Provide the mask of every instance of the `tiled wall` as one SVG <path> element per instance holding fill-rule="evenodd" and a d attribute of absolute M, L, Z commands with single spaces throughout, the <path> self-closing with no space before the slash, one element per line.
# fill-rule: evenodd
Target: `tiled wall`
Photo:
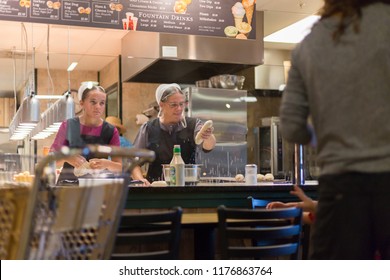
<path fill-rule="evenodd" d="M 126 138 L 133 142 L 138 131 L 140 126 L 136 124 L 136 115 L 141 113 L 145 110 L 149 108 L 151 103 L 155 102 L 155 91 L 159 84 L 132 83 L 122 83 L 122 121 L 127 130 L 125 134 Z"/>

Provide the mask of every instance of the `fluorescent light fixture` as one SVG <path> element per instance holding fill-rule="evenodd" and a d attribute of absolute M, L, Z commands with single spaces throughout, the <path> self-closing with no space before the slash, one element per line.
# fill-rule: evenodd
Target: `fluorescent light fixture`
<path fill-rule="evenodd" d="M 233 102 L 257 102 L 257 98 L 253 96 L 241 96 L 241 97 L 233 99 Z"/>
<path fill-rule="evenodd" d="M 301 20 L 284 28 L 265 37 L 264 40 L 265 42 L 284 43 L 291 43 L 296 44 L 303 40 L 305 36 L 309 34 L 313 25 L 320 19 L 320 16 L 312 15 Z"/>
<path fill-rule="evenodd" d="M 70 72 L 74 70 L 78 63 L 76 62 L 72 62 L 67 69 L 68 72 Z"/>
<path fill-rule="evenodd" d="M 58 99 L 64 97 L 61 95 L 35 95 L 35 98 L 40 99 Z"/>

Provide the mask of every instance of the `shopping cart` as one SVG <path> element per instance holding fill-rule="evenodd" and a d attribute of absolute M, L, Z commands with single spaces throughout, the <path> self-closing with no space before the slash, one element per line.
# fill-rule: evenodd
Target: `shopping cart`
<path fill-rule="evenodd" d="M 122 211 L 125 204 L 130 177 L 130 173 L 135 166 L 154 160 L 154 152 L 142 149 L 96 146 L 88 146 L 83 149 L 70 149 L 65 147 L 58 152 L 49 155 L 38 162 L 35 169 L 35 177 L 32 184 L 25 182 L 14 182 L 4 180 L 0 188 L 0 259 L 109 259 Z M 101 180 L 97 172 L 92 178 L 86 179 L 83 185 L 56 185 L 55 161 L 79 154 L 83 155 L 92 154 L 96 158 L 107 157 L 122 157 L 122 172 Z"/>

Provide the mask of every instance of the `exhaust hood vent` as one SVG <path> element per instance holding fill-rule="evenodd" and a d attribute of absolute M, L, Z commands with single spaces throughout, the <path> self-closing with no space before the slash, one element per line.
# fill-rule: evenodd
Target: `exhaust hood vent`
<path fill-rule="evenodd" d="M 197 80 L 207 79 L 214 75 L 223 74 L 234 74 L 238 71 L 259 65 L 263 63 L 264 54 L 263 39 L 263 12 L 257 12 L 256 17 L 256 40 L 245 40 L 204 36 L 187 35 L 163 33 L 145 32 L 129 32 L 122 40 L 122 81 L 127 82 L 166 83 L 174 82 L 179 83 L 194 84 Z"/>
<path fill-rule="evenodd" d="M 133 82 L 142 82 L 146 83 L 150 82 L 159 83 L 171 83 L 173 82 L 185 84 L 192 84 L 196 81 L 210 78 L 212 76 L 220 74 L 235 73 L 246 68 L 253 67 L 253 65 L 248 65 L 228 63 L 222 63 L 206 62 L 186 60 L 169 60 L 161 59 L 155 61 L 144 70 L 136 74 L 126 81 Z"/>

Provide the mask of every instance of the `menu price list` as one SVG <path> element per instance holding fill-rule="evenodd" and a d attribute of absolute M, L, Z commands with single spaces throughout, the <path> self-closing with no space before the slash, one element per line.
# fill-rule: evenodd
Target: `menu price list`
<path fill-rule="evenodd" d="M 128 15 L 122 19 L 127 23 L 122 26 L 127 29 L 131 29 L 132 24 L 131 19 L 136 18 L 138 26 L 136 30 L 160 32 L 168 32 L 186 34 L 215 36 L 224 37 L 246 39 L 255 39 L 255 21 L 253 15 L 255 8 L 254 0 L 244 0 L 240 1 L 234 0 L 181 0 L 169 1 L 129 0 L 129 5 L 124 7 Z M 246 14 L 251 14 L 250 19 Z"/>
<path fill-rule="evenodd" d="M 59 20 L 60 18 L 60 13 L 61 3 L 60 1 L 52 2 L 54 1 L 38 0 L 31 0 L 32 4 L 30 10 L 30 17 L 33 18 L 39 18 L 46 19 Z"/>
<path fill-rule="evenodd" d="M 84 22 L 89 22 L 90 20 L 90 15 L 92 11 L 90 4 L 92 4 L 90 2 L 86 1 L 63 1 L 63 4 L 62 17 L 64 20 Z"/>
<path fill-rule="evenodd" d="M 0 15 L 5 17 L 4 18 L 4 19 L 9 20 L 11 19 L 6 17 L 18 17 L 23 18 L 27 17 L 27 8 L 31 6 L 31 2 L 29 0 L 26 8 L 26 1 L 12 0 L 0 0 Z"/>
<path fill-rule="evenodd" d="M 237 38 L 241 35 L 241 39 L 255 39 L 254 18 L 245 16 L 248 7 L 244 7 L 245 3 L 250 2 L 254 11 L 254 0 L 132 0 L 87 0 L 83 1 L 61 0 L 0 0 L 0 19 L 19 21 L 86 26 L 118 29 L 176 33 L 185 34 L 215 36 Z"/>

